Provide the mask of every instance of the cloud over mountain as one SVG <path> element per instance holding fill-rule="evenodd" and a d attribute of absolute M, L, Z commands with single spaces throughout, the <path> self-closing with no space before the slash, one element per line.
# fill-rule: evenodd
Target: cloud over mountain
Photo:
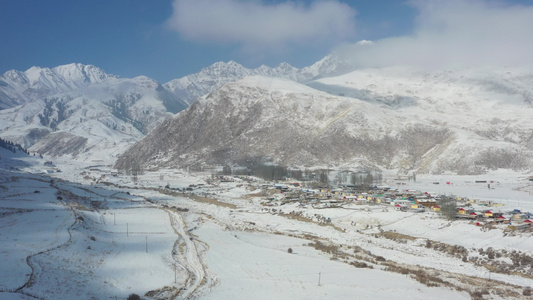
<path fill-rule="evenodd" d="M 338 51 L 345 56 L 350 57 L 359 67 L 383 67 L 397 65 L 410 65 L 432 69 L 455 67 L 490 65 L 508 65 L 529 64 L 533 63 L 533 36 L 529 33 L 533 25 L 533 6 L 511 5 L 503 1 L 469 0 L 454 0 L 446 1 L 424 0 L 419 0 L 410 2 L 419 12 L 413 33 L 408 35 L 377 40 L 372 47 L 362 47 L 358 45 L 346 46 Z"/>
<path fill-rule="evenodd" d="M 309 5 L 302 2 L 289 1 L 273 4 L 267 4 L 260 1 L 225 0 L 175 0 L 173 6 L 174 10 L 172 16 L 166 21 L 169 28 L 192 40 L 224 44 L 229 43 L 241 45 L 245 51 L 256 52 L 263 48 L 267 51 L 287 48 L 292 44 L 300 45 L 319 41 L 326 42 L 335 42 L 344 41 L 354 33 L 355 27 L 355 10 L 349 6 L 336 0 L 330 1 L 312 1 Z"/>

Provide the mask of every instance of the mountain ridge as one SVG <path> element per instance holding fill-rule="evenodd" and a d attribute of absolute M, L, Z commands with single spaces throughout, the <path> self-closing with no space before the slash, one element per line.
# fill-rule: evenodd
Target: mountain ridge
<path fill-rule="evenodd" d="M 263 65 L 253 69 L 249 69 L 234 61 L 224 62 L 217 62 L 203 69 L 199 72 L 175 79 L 163 84 L 164 87 L 191 105 L 197 98 L 210 93 L 219 88 L 223 85 L 243 78 L 247 76 L 254 76 L 256 75 L 289 79 L 301 83 L 305 83 L 317 78 L 340 74 L 354 69 L 354 66 L 336 54 L 330 54 L 312 65 L 301 69 L 296 68 L 285 62 L 281 63 L 277 66 L 273 68 Z"/>
<path fill-rule="evenodd" d="M 9 70 L 0 76 L 0 109 L 3 109 L 30 102 L 45 97 L 72 91 L 93 84 L 105 82 L 105 81 L 118 78 L 117 76 L 108 74 L 101 69 L 91 65 L 85 65 L 78 63 L 74 63 L 50 68 L 32 67 L 25 71 Z"/>

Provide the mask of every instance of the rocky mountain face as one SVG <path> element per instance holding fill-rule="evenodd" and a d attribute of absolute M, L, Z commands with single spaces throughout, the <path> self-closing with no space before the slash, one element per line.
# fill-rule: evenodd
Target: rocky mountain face
<path fill-rule="evenodd" d="M 248 77 L 238 82 L 227 85 L 194 104 L 173 118 L 167 120 L 118 159 L 116 167 L 127 169 L 133 163 L 146 167 L 183 166 L 201 163 L 208 165 L 241 165 L 267 163 L 303 168 L 324 168 L 342 165 L 354 169 L 374 169 L 384 166 L 394 167 L 406 160 L 418 163 L 423 155 L 437 144 L 446 143 L 454 135 L 446 129 L 422 122 L 407 124 L 401 115 L 355 99 L 333 96 L 290 81 L 263 77 Z"/>
<path fill-rule="evenodd" d="M 402 68 L 396 69 L 360 70 L 336 77 L 323 78 L 310 84 L 313 88 L 292 81 L 265 77 L 250 77 L 225 85 L 163 123 L 121 156 L 116 163 L 117 168 L 128 169 L 135 165 L 147 168 L 211 165 L 247 166 L 252 164 L 269 163 L 297 168 L 335 168 L 355 170 L 395 170 L 399 172 L 478 174 L 502 168 L 524 171 L 531 170 L 533 153 L 530 149 L 533 139 L 533 126 L 531 100 L 532 75 L 524 70 L 466 70 L 458 72 L 438 72 L 428 73 Z"/>
<path fill-rule="evenodd" d="M 187 104 L 182 102 L 160 84 L 149 78 L 142 76 L 130 79 L 123 79 L 107 74 L 102 70 L 95 67 L 78 64 L 71 64 L 50 69 L 33 67 L 24 72 L 8 71 L 0 78 L 0 101 L 5 109 L 0 110 L 0 119 L 4 125 L 0 130 L 1 137 L 22 145 L 31 151 L 50 156 L 70 156 L 74 158 L 91 160 L 93 155 L 98 157 L 99 151 L 105 150 L 109 159 L 140 139 L 165 119 L 187 107 Z"/>

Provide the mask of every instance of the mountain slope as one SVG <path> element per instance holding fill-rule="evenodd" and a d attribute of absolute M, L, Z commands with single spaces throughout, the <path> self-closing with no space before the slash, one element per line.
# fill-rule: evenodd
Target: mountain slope
<path fill-rule="evenodd" d="M 341 165 L 353 168 L 375 169 L 381 166 L 397 167 L 401 160 L 410 160 L 412 164 L 417 162 L 420 154 L 429 151 L 436 143 L 443 143 L 452 136 L 448 131 L 422 122 L 396 126 L 405 123 L 405 119 L 399 114 L 354 99 L 332 96 L 292 81 L 262 77 L 248 77 L 240 81 L 226 85 L 172 118 L 167 120 L 119 158 L 116 164 L 117 168 L 130 168 L 132 163 L 144 165 L 145 167 L 182 166 L 199 163 L 204 165 L 233 164 L 245 165 L 268 162 L 296 167 L 324 167 Z M 392 146 L 389 152 L 383 146 Z"/>
<path fill-rule="evenodd" d="M 434 151 L 441 153 L 435 159 L 436 153 L 429 154 L 424 158 L 425 162 L 424 167 L 420 167 L 422 172 L 434 172 L 451 171 L 466 174 L 479 173 L 500 168 L 508 168 L 518 170 L 530 169 L 531 148 L 533 139 L 532 101 L 533 89 L 533 74 L 527 69 L 516 67 L 496 68 L 492 67 L 431 72 L 427 72 L 404 67 L 358 70 L 341 76 L 321 79 L 309 84 L 318 89 L 359 99 L 393 110 L 411 118 L 447 128 L 456 133 L 456 141 L 445 148 L 440 144 Z"/>

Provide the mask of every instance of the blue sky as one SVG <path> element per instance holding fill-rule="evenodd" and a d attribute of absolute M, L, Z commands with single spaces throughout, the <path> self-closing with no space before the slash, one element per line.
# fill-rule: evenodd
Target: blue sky
<path fill-rule="evenodd" d="M 382 64 L 408 63 L 421 57 L 416 49 L 438 53 L 442 45 L 447 45 L 439 57 L 427 57 L 424 63 L 430 65 L 437 62 L 471 61 L 476 54 L 504 39 L 505 49 L 498 48 L 479 59 L 480 63 L 499 60 L 494 58 L 505 50 L 512 54 L 532 50 L 530 41 L 533 28 L 533 0 L 494 1 L 484 0 L 374 0 L 294 0 L 290 1 L 274 0 L 78 0 L 0 0 L 0 74 L 10 69 L 25 70 L 33 66 L 49 67 L 76 62 L 94 65 L 120 77 L 148 76 L 163 83 L 195 72 L 216 62 L 234 60 L 252 69 L 263 64 L 273 67 L 284 61 L 298 67 L 309 66 L 335 49 L 339 49 L 360 60 L 361 65 L 376 66 Z M 361 40 L 371 40 L 377 42 L 371 51 L 354 49 L 351 45 Z M 475 23 L 486 22 L 492 30 L 485 31 Z M 515 26 L 500 26 L 504 23 L 519 23 Z M 392 49 L 402 57 L 390 56 Z M 530 58 L 518 55 L 524 62 Z"/>

